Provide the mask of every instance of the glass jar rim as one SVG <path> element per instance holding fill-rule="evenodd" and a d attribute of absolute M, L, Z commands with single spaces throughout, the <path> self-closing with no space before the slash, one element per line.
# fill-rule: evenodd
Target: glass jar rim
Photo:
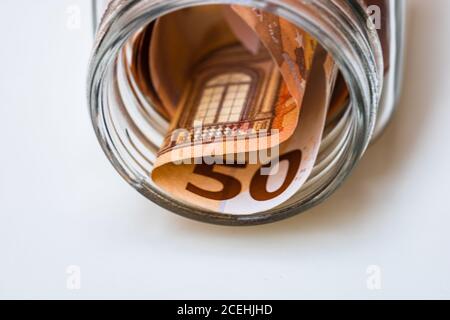
<path fill-rule="evenodd" d="M 115 0 L 110 3 L 99 30 L 90 65 L 88 85 L 88 95 L 92 122 L 101 145 L 106 154 L 114 166 L 124 178 L 145 196 L 163 207 L 184 216 L 205 222 L 226 225 L 253 225 L 277 221 L 297 214 L 314 206 L 328 197 L 339 187 L 357 163 L 369 144 L 375 127 L 378 104 L 381 95 L 383 62 L 380 43 L 375 31 L 367 27 L 367 21 L 364 15 L 358 15 L 344 0 L 341 7 L 328 0 L 320 0 L 300 2 L 276 0 L 259 1 L 253 0 L 181 0 L 147 1 L 133 0 L 129 1 Z M 246 216 L 240 216 L 221 214 L 195 209 L 173 199 L 169 199 L 157 190 L 150 186 L 143 188 L 139 179 L 132 178 L 132 174 L 120 160 L 120 156 L 111 148 L 106 126 L 102 115 L 101 88 L 106 72 L 114 61 L 127 39 L 143 26 L 161 16 L 184 8 L 210 4 L 237 4 L 251 6 L 274 13 L 294 23 L 314 36 L 334 57 L 348 85 L 354 117 L 352 137 L 347 148 L 348 155 L 332 182 L 304 201 L 292 206 Z M 342 13 L 344 9 L 353 16 L 349 17 Z M 301 11 L 296 5 L 303 6 Z"/>

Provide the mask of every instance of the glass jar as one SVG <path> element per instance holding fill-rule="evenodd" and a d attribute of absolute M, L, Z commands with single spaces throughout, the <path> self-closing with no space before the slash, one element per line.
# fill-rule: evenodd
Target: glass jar
<path fill-rule="evenodd" d="M 152 201 L 177 214 L 204 222 L 226 225 L 252 225 L 273 222 L 293 216 L 322 202 L 336 190 L 350 174 L 369 146 L 383 131 L 393 114 L 401 86 L 404 21 L 404 3 L 400 0 L 308 0 L 112 0 L 108 4 L 98 29 L 89 71 L 88 94 L 91 117 L 96 134 L 105 153 L 115 168 L 127 182 Z M 189 7 L 210 4 L 234 4 L 254 7 L 283 17 L 306 31 L 316 38 L 326 50 L 332 54 L 347 85 L 350 95 L 349 109 L 338 124 L 324 136 L 318 161 L 309 180 L 295 196 L 277 208 L 249 215 L 232 215 L 204 210 L 174 198 L 156 186 L 150 176 L 158 149 L 168 128 L 168 121 L 159 114 L 129 76 L 129 41 L 144 27 L 154 20 L 171 12 Z"/>

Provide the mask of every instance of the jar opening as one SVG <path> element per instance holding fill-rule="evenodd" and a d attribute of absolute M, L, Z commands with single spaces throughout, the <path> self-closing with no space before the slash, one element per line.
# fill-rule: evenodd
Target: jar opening
<path fill-rule="evenodd" d="M 204 121 L 219 120 L 223 122 L 243 121 L 245 98 L 251 96 L 253 73 L 238 68 L 225 69 L 216 61 L 227 60 L 229 66 L 234 57 L 240 57 L 236 61 L 249 60 L 249 65 L 257 63 L 259 67 L 272 59 L 266 49 L 249 36 L 241 38 L 230 28 L 224 28 L 229 18 L 221 11 L 229 5 L 210 5 L 215 1 L 201 1 L 203 6 L 194 5 L 189 1 L 172 1 L 173 5 L 162 8 L 155 2 L 139 2 L 117 15 L 117 19 L 109 24 L 109 29 L 94 56 L 91 80 L 96 83 L 96 92 L 91 92 L 94 125 L 107 154 L 120 173 L 143 194 L 163 206 L 183 215 L 203 221 L 224 224 L 250 224 L 274 221 L 297 213 L 306 209 L 320 201 L 339 185 L 357 161 L 368 143 L 373 115 L 369 110 L 373 107 L 371 98 L 376 99 L 376 83 L 364 76 L 366 64 L 344 57 L 355 55 L 355 49 L 337 51 L 338 45 L 323 35 L 329 25 L 319 25 L 317 10 L 321 7 L 316 4 L 306 5 L 305 10 L 292 12 L 289 8 L 279 4 L 268 4 L 261 9 L 284 18 L 314 35 L 335 57 L 341 71 L 337 81 L 331 105 L 336 107 L 328 110 L 327 123 L 316 164 L 308 180 L 299 192 L 279 206 L 270 210 L 248 215 L 225 214 L 203 209 L 175 198 L 168 192 L 156 186 L 150 175 L 158 159 L 158 154 L 170 130 L 170 124 L 186 94 L 185 88 L 190 86 L 189 82 L 192 75 L 206 74 L 204 84 L 211 83 L 211 87 L 205 87 L 211 94 L 208 104 L 214 104 L 216 99 L 223 104 L 230 86 L 236 89 L 230 106 L 225 108 L 221 105 L 215 108 L 228 111 L 211 115 L 201 110 L 193 113 L 189 119 L 199 117 Z M 177 21 L 174 17 L 186 16 L 186 9 L 192 14 L 194 20 L 185 22 L 189 24 L 207 11 L 207 17 L 214 22 L 215 37 L 200 30 L 183 34 L 172 33 L 169 41 L 165 42 Z M 183 46 L 178 42 L 185 41 L 187 36 L 194 45 L 184 49 L 187 53 L 182 54 Z M 156 23 L 161 16 L 169 21 L 165 28 Z M 282 78 L 276 69 L 268 79 Z M 122 31 L 115 35 L 109 32 L 115 28 Z M 218 36 L 217 30 L 227 29 Z M 358 78 L 365 79 L 356 86 Z M 201 105 L 201 96 L 198 100 L 192 99 Z M 225 1 L 235 4 L 242 1 Z M 352 43 L 352 39 L 347 39 L 348 44 Z M 262 6 L 257 1 L 255 7 Z M 174 47 L 180 49 L 170 51 Z"/>

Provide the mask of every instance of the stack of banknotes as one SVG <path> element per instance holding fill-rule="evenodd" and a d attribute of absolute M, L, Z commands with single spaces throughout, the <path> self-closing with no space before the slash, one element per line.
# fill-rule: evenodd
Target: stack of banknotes
<path fill-rule="evenodd" d="M 126 54 L 131 61 L 130 72 L 138 89 L 149 102 L 158 115 L 170 124 L 149 176 L 157 186 L 172 197 L 198 208 L 226 214 L 244 215 L 269 210 L 295 201 L 315 179 L 324 179 L 324 172 L 332 163 L 340 149 L 339 144 L 348 132 L 346 124 L 349 114 L 347 87 L 331 55 L 310 35 L 292 23 L 268 12 L 241 6 L 213 5 L 187 8 L 161 17 L 138 32 L 130 41 Z"/>

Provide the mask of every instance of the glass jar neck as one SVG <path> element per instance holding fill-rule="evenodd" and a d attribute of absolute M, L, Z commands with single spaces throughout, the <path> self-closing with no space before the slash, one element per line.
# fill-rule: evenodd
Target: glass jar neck
<path fill-rule="evenodd" d="M 263 213 L 245 218 L 247 223 L 261 223 L 285 218 L 313 206 L 335 191 L 348 175 L 364 153 L 369 144 L 374 131 L 383 82 L 383 58 L 381 46 L 376 30 L 371 28 L 367 14 L 359 1 L 349 0 L 334 1 L 324 0 L 301 1 L 297 0 L 170 0 L 112 0 L 109 5 L 99 28 L 92 58 L 88 85 L 91 114 L 96 132 L 105 152 L 122 175 L 132 184 L 136 184 L 140 177 L 128 178 L 134 174 L 121 161 L 120 156 L 108 146 L 108 128 L 102 116 L 104 106 L 102 102 L 102 81 L 116 60 L 121 49 L 129 38 L 141 28 L 159 17 L 174 11 L 194 6 L 217 4 L 234 4 L 250 6 L 273 13 L 290 21 L 311 34 L 333 55 L 346 81 L 350 94 L 352 113 L 351 133 L 339 160 L 339 165 L 332 179 L 325 185 L 320 187 L 301 202 L 281 210 L 276 216 Z M 211 213 L 195 212 L 182 204 L 166 200 L 157 191 L 141 190 L 148 197 L 154 199 L 163 206 L 191 218 L 200 219 L 202 215 L 209 215 L 217 223 L 234 224 L 227 215 L 214 217 Z"/>

